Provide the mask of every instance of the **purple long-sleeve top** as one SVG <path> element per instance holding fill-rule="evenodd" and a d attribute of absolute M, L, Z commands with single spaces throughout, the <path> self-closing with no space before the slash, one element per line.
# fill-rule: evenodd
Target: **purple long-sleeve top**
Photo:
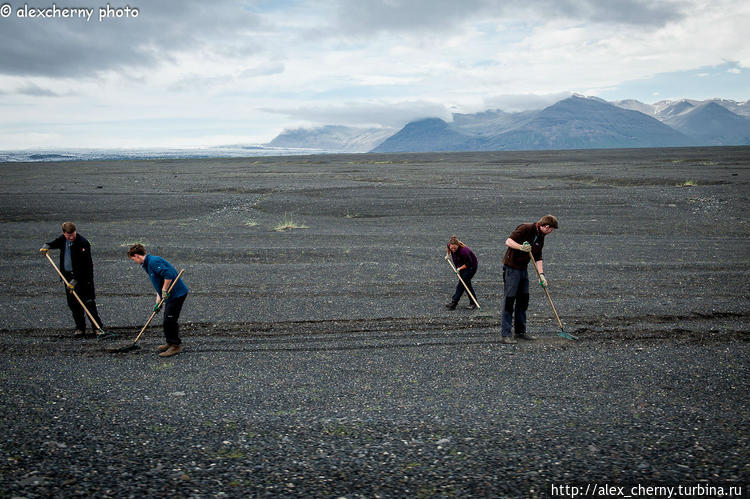
<path fill-rule="evenodd" d="M 454 264 L 456 268 L 466 265 L 468 269 L 476 269 L 478 265 L 478 261 L 476 256 L 472 250 L 467 246 L 463 246 L 458 249 L 455 253 L 451 252 L 451 256 Z"/>

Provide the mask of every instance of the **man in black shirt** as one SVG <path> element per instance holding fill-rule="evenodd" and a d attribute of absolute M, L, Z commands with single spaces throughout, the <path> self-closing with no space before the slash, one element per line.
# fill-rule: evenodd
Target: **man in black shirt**
<path fill-rule="evenodd" d="M 59 266 L 61 271 L 70 284 L 71 288 L 65 287 L 67 302 L 73 316 L 76 326 L 75 337 L 83 337 L 86 327 L 85 312 L 73 294 L 74 289 L 101 328 L 103 327 L 97 311 L 93 275 L 93 264 L 91 254 L 91 246 L 87 239 L 78 233 L 75 225 L 71 222 L 65 222 L 62 226 L 63 233 L 55 239 L 45 244 L 40 250 L 43 254 L 48 253 L 50 249 L 60 249 L 60 261 Z M 105 333 L 100 329 L 96 329 L 96 325 L 92 324 L 92 328 L 97 335 Z"/>
<path fill-rule="evenodd" d="M 542 250 L 545 236 L 558 228 L 558 219 L 551 215 L 546 215 L 537 222 L 519 225 L 511 234 L 505 242 L 507 249 L 503 262 L 504 302 L 502 320 L 501 343 L 515 343 L 511 335 L 511 327 L 513 326 L 516 338 L 527 340 L 534 339 L 526 334 L 526 312 L 529 301 L 529 284 L 527 267 L 532 253 L 541 276 L 540 283 L 543 287 L 547 287 L 547 281 L 544 275 L 543 266 Z"/>

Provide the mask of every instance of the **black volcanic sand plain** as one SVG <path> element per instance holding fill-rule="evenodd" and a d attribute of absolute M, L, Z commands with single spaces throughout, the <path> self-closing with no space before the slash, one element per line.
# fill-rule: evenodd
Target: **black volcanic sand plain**
<path fill-rule="evenodd" d="M 248 497 L 546 497 L 555 485 L 742 485 L 750 483 L 748 400 L 750 372 L 750 148 L 694 148 L 686 149 L 364 155 L 64 163 L 2 164 L 0 239 L 0 497 Z M 543 257 L 551 295 L 566 327 L 579 341 L 563 340 L 541 288 L 532 282 L 528 329 L 538 340 L 514 345 L 499 344 L 504 240 L 518 223 L 534 221 L 548 212 L 560 217 L 560 229 L 547 238 Z M 61 284 L 38 247 L 57 236 L 62 221 L 73 220 L 93 246 L 99 312 L 115 340 L 75 339 Z M 158 358 L 154 348 L 163 341 L 159 316 L 133 352 L 114 354 L 109 350 L 130 344 L 151 313 L 154 293 L 146 274 L 125 255 L 135 241 L 184 270 L 190 292 L 181 317 L 184 353 L 168 359 Z M 457 282 L 443 255 L 450 235 L 456 234 L 478 254 L 480 268 L 473 282 L 482 309 L 444 308 Z M 276 230 L 286 220 L 297 228 Z"/>

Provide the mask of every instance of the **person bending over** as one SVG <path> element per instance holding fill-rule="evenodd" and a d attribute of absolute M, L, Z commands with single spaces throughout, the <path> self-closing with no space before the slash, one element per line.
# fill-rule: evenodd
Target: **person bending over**
<path fill-rule="evenodd" d="M 477 271 L 478 265 L 478 261 L 474 252 L 454 235 L 448 241 L 446 257 L 450 255 L 457 271 L 460 276 L 473 296 L 476 298 L 476 294 L 472 286 L 471 280 Z M 454 310 L 464 292 L 464 286 L 459 279 L 454 295 L 449 303 L 445 304 L 447 308 Z M 466 308 L 473 309 L 477 307 L 469 296 L 469 302 Z"/>
<path fill-rule="evenodd" d="M 543 287 L 547 287 L 547 280 L 544 274 L 542 253 L 545 237 L 558 228 L 558 219 L 551 215 L 546 215 L 537 222 L 519 225 L 504 242 L 507 247 L 503 262 L 504 304 L 502 316 L 501 337 L 501 343 L 516 343 L 511 334 L 511 326 L 517 339 L 532 340 L 533 338 L 526 333 L 526 313 L 529 303 L 529 291 L 528 264 L 533 254 L 538 269 L 541 276 L 540 283 Z"/>
<path fill-rule="evenodd" d="M 187 297 L 189 290 L 181 278 L 177 282 L 171 292 L 168 291 L 173 281 L 179 274 L 167 260 L 158 256 L 147 254 L 143 245 L 135 244 L 128 249 L 128 257 L 134 262 L 140 265 L 149 276 L 152 284 L 156 291 L 156 304 L 154 308 L 155 313 L 159 311 L 161 298 L 164 298 L 164 313 L 163 328 L 166 342 L 158 347 L 160 357 L 169 357 L 182 352 L 182 342 L 179 336 L 179 326 L 178 321 L 184 301 Z"/>

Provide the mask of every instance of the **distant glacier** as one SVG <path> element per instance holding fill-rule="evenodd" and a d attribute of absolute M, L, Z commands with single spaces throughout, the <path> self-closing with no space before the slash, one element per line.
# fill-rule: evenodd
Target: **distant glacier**
<path fill-rule="evenodd" d="M 219 146 L 215 147 L 180 149 L 176 148 L 152 149 L 69 149 L 61 148 L 37 149 L 10 151 L 0 151 L 0 162 L 52 162 L 75 161 L 138 160 L 183 159 L 220 158 L 285 156 L 319 154 L 327 154 L 335 152 L 320 149 L 308 148 L 276 147 L 249 145 L 251 146 Z"/>

